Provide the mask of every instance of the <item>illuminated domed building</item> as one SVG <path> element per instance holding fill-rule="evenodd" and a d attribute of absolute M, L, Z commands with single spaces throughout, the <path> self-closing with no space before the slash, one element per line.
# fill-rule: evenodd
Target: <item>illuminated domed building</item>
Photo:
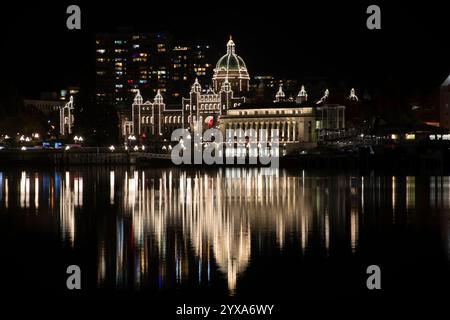
<path fill-rule="evenodd" d="M 210 128 L 220 128 L 224 135 L 226 130 L 253 129 L 259 134 L 259 129 L 278 129 L 280 141 L 287 152 L 301 148 L 315 147 L 317 141 L 330 134 L 339 134 L 345 130 L 345 106 L 330 104 L 328 88 L 320 100 L 316 102 L 310 101 L 304 85 L 296 97 L 287 97 L 281 83 L 274 100 L 265 102 L 250 98 L 250 77 L 244 60 L 236 54 L 234 41 L 230 38 L 227 44 L 227 53 L 220 58 L 215 67 L 211 85 L 204 86 L 196 79 L 192 85 L 188 97 L 182 98 L 181 105 L 171 107 L 165 104 L 162 96 L 159 91 L 153 102 L 143 100 L 138 90 L 130 112 L 121 115 L 121 131 L 124 139 L 131 134 L 140 137 L 158 136 L 169 138 L 173 130 L 179 128 L 194 130 L 200 124 L 203 130 Z M 356 94 L 353 89 L 350 98 L 357 101 Z"/>
<path fill-rule="evenodd" d="M 231 37 L 227 44 L 227 53 L 218 60 L 216 67 L 214 70 L 213 81 L 213 87 L 215 91 L 219 91 L 223 84 L 227 79 L 230 84 L 232 91 L 237 95 L 245 93 L 249 91 L 249 83 L 250 79 L 248 71 L 245 63 L 242 58 L 235 53 L 235 44 Z"/>

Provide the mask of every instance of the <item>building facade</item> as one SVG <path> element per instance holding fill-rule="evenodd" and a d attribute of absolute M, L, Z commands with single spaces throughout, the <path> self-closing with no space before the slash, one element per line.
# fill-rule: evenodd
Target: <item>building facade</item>
<path fill-rule="evenodd" d="M 440 87 L 440 126 L 446 128 L 450 128 L 450 74 L 445 81 L 444 81 Z"/>
<path fill-rule="evenodd" d="M 139 90 L 134 98 L 134 100 L 132 105 L 131 118 L 126 120 L 125 126 L 122 129 L 122 136 L 134 135 L 147 137 L 148 136 L 167 136 L 176 128 L 180 127 L 182 120 L 180 114 L 179 109 L 169 109 L 165 103 L 162 95 L 160 91 L 158 91 L 154 98 L 153 102 L 147 101 L 144 102 Z"/>
<path fill-rule="evenodd" d="M 198 80 L 196 80 L 191 89 L 189 98 L 183 98 L 182 102 L 183 128 L 194 129 L 194 125 L 201 123 L 204 129 L 213 127 L 217 127 L 223 115 L 226 115 L 228 110 L 237 106 L 245 102 L 245 97 L 235 97 L 231 84 L 227 81 L 223 82 L 218 92 L 215 92 L 211 87 L 204 92 Z"/>
<path fill-rule="evenodd" d="M 257 104 L 243 104 L 233 109 L 228 111 L 227 115 L 221 118 L 220 127 L 223 134 L 226 134 L 226 130 L 232 129 L 233 130 L 241 129 L 245 131 L 251 129 L 256 131 L 258 142 L 262 139 L 260 133 L 260 129 L 266 129 L 268 134 L 267 139 L 272 139 L 271 130 L 278 129 L 278 137 L 280 144 L 285 144 L 289 150 L 300 144 L 304 146 L 314 146 L 316 141 L 315 120 L 315 111 L 313 107 L 305 105 L 301 105 L 294 102 L 281 102 L 279 103 Z"/>

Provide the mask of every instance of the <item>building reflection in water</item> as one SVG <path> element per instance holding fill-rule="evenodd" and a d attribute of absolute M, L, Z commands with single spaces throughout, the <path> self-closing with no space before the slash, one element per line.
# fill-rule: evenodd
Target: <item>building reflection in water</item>
<path fill-rule="evenodd" d="M 158 287 L 182 285 L 195 279 L 200 285 L 211 280 L 211 270 L 217 268 L 227 284 L 230 294 L 235 292 L 239 278 L 249 266 L 252 254 L 261 254 L 265 247 L 275 245 L 282 251 L 286 241 L 300 240 L 300 250 L 306 254 L 311 235 L 321 234 L 322 243 L 328 252 L 330 248 L 333 229 L 340 228 L 344 238 L 348 229 L 350 249 L 357 250 L 358 242 L 360 186 L 354 185 L 351 201 L 350 219 L 347 224 L 345 209 L 347 210 L 346 193 L 351 182 L 344 176 L 337 178 L 336 186 L 330 186 L 330 178 L 289 176 L 283 171 L 276 171 L 271 175 L 261 175 L 259 169 L 227 169 L 209 173 L 188 173 L 175 170 L 162 171 L 160 175 L 151 175 L 144 171 L 124 172 L 123 177 L 123 200 L 116 198 L 115 202 L 123 211 L 117 218 L 115 251 L 111 251 L 111 245 L 99 246 L 99 279 L 104 283 L 108 272 L 115 274 L 115 284 L 120 287 L 130 285 L 131 278 L 135 288 L 154 280 Z M 105 265 L 109 255 L 115 257 L 114 269 Z M 117 177 L 117 173 L 110 176 L 110 182 Z M 331 205 L 336 201 L 340 202 L 340 206 Z M 122 194 L 121 189 L 115 192 Z"/>
<path fill-rule="evenodd" d="M 429 177 L 429 183 L 416 183 L 416 177 L 381 176 L 318 175 L 310 176 L 303 171 L 294 173 L 283 170 L 262 173 L 260 168 L 230 168 L 209 171 L 155 170 L 106 170 L 95 173 L 82 171 L 45 173 L 19 172 L 17 178 L 10 173 L 0 172 L 0 211 L 9 210 L 16 204 L 11 201 L 17 198 L 18 207 L 22 210 L 32 209 L 40 215 L 48 215 L 58 222 L 62 243 L 71 248 L 77 246 L 77 237 L 85 236 L 86 232 L 95 232 L 97 252 L 97 281 L 99 287 L 130 288 L 138 289 L 151 288 L 168 289 L 188 285 L 207 286 L 213 281 L 223 281 L 231 295 L 239 288 L 239 281 L 256 257 L 294 249 L 306 257 L 312 250 L 321 252 L 325 257 L 335 250 L 345 249 L 354 254 L 358 253 L 360 235 L 372 224 L 380 224 L 379 212 L 392 212 L 391 224 L 408 224 L 417 219 L 415 212 L 418 201 L 434 210 L 446 210 L 446 238 L 450 260 L 450 224 L 448 217 L 450 198 L 449 177 Z M 96 227 L 86 230 L 87 219 L 94 219 Z"/>

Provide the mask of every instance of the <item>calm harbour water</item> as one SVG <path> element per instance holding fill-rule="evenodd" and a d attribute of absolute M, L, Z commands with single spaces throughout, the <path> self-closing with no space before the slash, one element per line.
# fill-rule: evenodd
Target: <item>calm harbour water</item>
<path fill-rule="evenodd" d="M 369 295 L 365 285 L 367 265 L 375 264 L 381 266 L 383 294 L 411 296 L 450 295 L 450 176 L 390 176 L 325 173 L 296 170 L 277 170 L 237 168 L 191 171 L 172 169 L 74 168 L 69 171 L 23 170 L 12 169 L 0 171 L 0 252 L 2 288 L 14 294 L 67 295 L 65 268 L 72 263 L 81 266 L 83 295 L 98 297 L 106 296 L 201 297 L 262 297 L 279 299 L 297 297 L 315 298 Z"/>

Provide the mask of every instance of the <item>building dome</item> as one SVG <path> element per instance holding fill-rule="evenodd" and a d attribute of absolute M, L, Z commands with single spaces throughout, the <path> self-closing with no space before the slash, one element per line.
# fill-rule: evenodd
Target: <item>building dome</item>
<path fill-rule="evenodd" d="M 231 37 L 227 44 L 227 53 L 219 59 L 214 70 L 213 81 L 214 90 L 218 92 L 221 88 L 226 79 L 231 85 L 232 90 L 236 93 L 248 92 L 249 88 L 249 79 L 250 79 L 246 65 L 242 58 L 235 53 L 235 44 Z"/>
<path fill-rule="evenodd" d="M 240 71 L 247 72 L 247 69 L 245 63 L 241 57 L 235 54 L 235 45 L 232 39 L 230 39 L 227 44 L 227 54 L 221 57 L 218 62 L 215 69 L 216 72 L 221 70 L 224 71 Z"/>

